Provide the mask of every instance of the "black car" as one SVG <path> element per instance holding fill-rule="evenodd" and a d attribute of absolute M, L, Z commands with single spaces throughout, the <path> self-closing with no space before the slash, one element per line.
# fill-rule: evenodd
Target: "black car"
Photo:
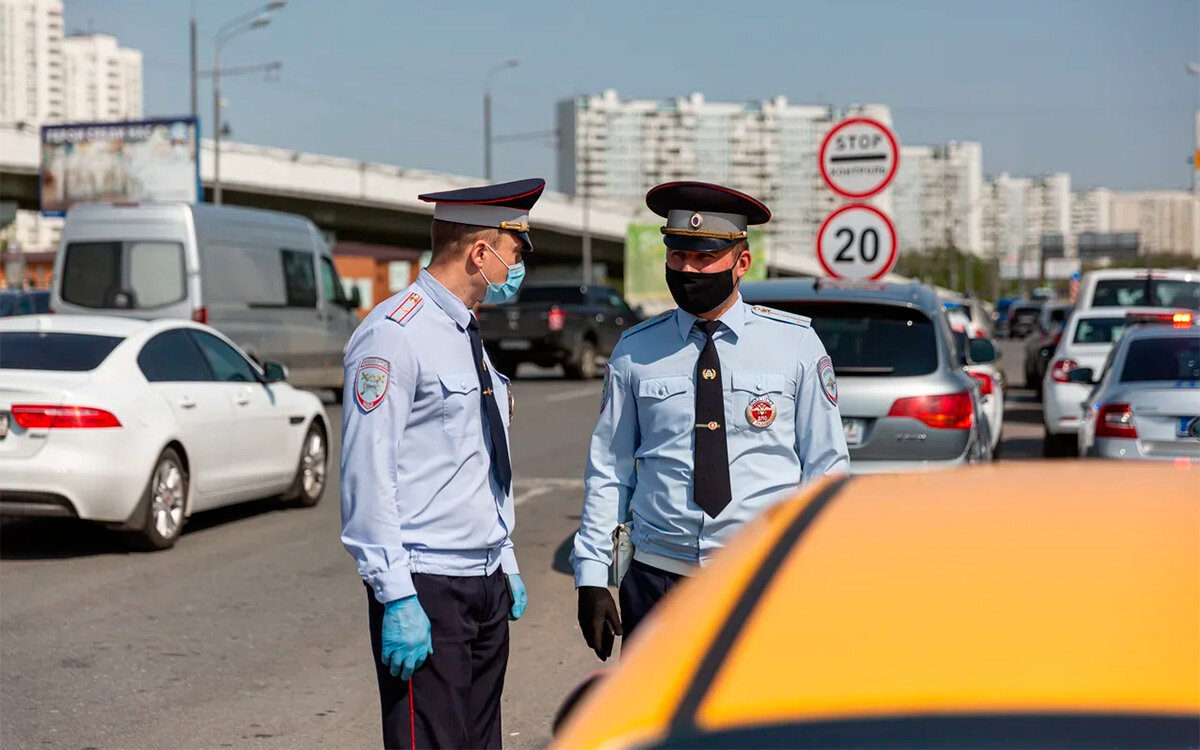
<path fill-rule="evenodd" d="M 1044 302 L 1037 300 L 1021 300 L 1012 303 L 1008 310 L 1009 330 L 1011 337 L 1023 339 L 1028 336 L 1036 329 L 1038 317 Z"/>
<path fill-rule="evenodd" d="M 1057 346 L 1067 319 L 1074 308 L 1070 302 L 1045 303 L 1039 312 L 1035 328 L 1025 341 L 1025 354 L 1024 363 L 1026 388 L 1033 389 L 1040 399 L 1042 392 L 1042 382 L 1049 362 Z"/>

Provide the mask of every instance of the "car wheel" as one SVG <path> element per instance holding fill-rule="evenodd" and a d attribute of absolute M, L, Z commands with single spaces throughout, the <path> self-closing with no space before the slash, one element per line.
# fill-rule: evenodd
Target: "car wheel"
<path fill-rule="evenodd" d="M 573 379 L 591 379 L 596 377 L 598 370 L 596 363 L 596 346 L 591 341 L 585 340 L 581 345 L 576 359 L 572 362 L 566 364 L 565 369 L 569 377 Z"/>
<path fill-rule="evenodd" d="M 328 454 L 326 433 L 319 422 L 314 421 L 310 426 L 303 441 L 296 475 L 291 486 L 284 496 L 284 500 L 301 507 L 311 507 L 317 505 L 320 500 L 326 485 Z"/>
<path fill-rule="evenodd" d="M 143 499 L 146 510 L 142 528 L 130 534 L 127 538 L 130 547 L 145 550 L 163 550 L 173 546 L 181 533 L 184 522 L 184 514 L 189 484 L 188 474 L 178 453 L 173 448 L 167 448 L 160 455 L 151 474 Z"/>

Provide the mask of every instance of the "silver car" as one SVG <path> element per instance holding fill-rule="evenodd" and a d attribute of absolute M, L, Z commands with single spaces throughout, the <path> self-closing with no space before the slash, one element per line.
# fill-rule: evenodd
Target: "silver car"
<path fill-rule="evenodd" d="M 1200 459 L 1200 328 L 1193 324 L 1190 314 L 1166 313 L 1179 319 L 1158 324 L 1138 325 L 1126 331 L 1109 356 L 1099 382 L 1085 403 L 1085 410 L 1078 434 L 1080 456 L 1151 460 Z M 1094 374 L 1091 368 L 1072 369 L 1067 376 L 1071 382 L 1091 383 Z"/>
<path fill-rule="evenodd" d="M 837 283 L 822 279 L 783 279 L 742 284 L 742 294 L 746 301 L 809 316 L 833 362 L 839 388 L 839 406 L 850 454 L 852 474 L 941 468 L 991 459 L 990 434 L 980 408 L 980 384 L 963 369 L 967 362 L 994 361 L 992 342 L 982 338 L 970 341 L 971 352 L 958 352 L 935 291 L 920 284 Z"/>

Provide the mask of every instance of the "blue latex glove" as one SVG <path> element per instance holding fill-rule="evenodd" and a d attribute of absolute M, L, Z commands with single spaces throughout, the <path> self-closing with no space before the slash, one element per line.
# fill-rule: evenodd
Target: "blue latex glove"
<path fill-rule="evenodd" d="M 391 675 L 408 681 L 415 670 L 424 663 L 428 655 L 433 653 L 430 622 L 416 596 L 412 595 L 386 603 L 381 630 L 381 662 L 390 669 Z"/>
<path fill-rule="evenodd" d="M 520 619 L 526 609 L 527 603 L 527 595 L 525 586 L 519 574 L 510 574 L 508 577 L 510 592 L 513 603 L 510 612 L 509 619 L 514 621 Z"/>

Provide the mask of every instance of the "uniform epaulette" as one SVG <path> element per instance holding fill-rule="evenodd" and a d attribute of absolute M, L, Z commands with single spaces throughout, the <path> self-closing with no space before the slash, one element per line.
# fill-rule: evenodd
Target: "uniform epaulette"
<path fill-rule="evenodd" d="M 636 324 L 623 332 L 622 338 L 626 337 L 651 327 L 666 320 L 674 315 L 675 310 L 671 309 L 660 313 Z"/>
<path fill-rule="evenodd" d="M 759 305 L 754 305 L 751 309 L 753 313 L 761 317 L 807 328 L 811 326 L 811 319 L 807 317 Z"/>
<path fill-rule="evenodd" d="M 386 317 L 403 326 L 413 319 L 418 310 L 423 306 L 424 301 L 423 296 L 416 292 L 412 292 L 390 313 Z"/>

